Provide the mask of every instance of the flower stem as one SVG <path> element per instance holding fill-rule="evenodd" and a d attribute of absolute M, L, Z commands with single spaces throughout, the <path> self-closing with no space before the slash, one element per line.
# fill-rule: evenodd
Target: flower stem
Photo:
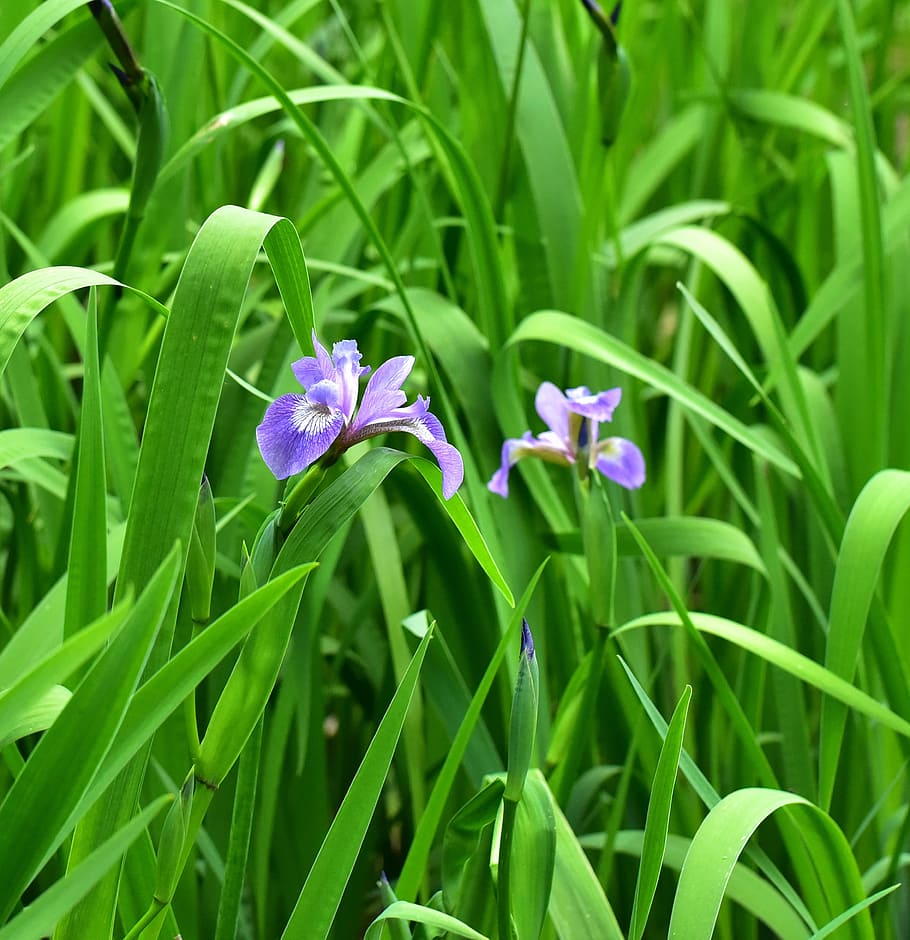
<path fill-rule="evenodd" d="M 310 501 L 324 478 L 326 470 L 320 463 L 310 467 L 306 473 L 291 491 L 282 507 L 278 525 L 280 532 L 286 537 L 289 533 Z"/>
<path fill-rule="evenodd" d="M 152 924 L 163 912 L 168 906 L 155 897 L 148 909 L 125 936 L 123 940 L 135 940 L 140 937 L 144 930 Z"/>
<path fill-rule="evenodd" d="M 510 894 L 511 854 L 518 801 L 503 799 L 503 817 L 500 838 L 498 872 L 498 916 L 499 940 L 512 940 L 513 934 L 511 925 Z"/>

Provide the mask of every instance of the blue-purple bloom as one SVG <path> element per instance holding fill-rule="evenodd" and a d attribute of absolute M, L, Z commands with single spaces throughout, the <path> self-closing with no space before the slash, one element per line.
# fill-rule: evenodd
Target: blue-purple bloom
<path fill-rule="evenodd" d="M 463 481 L 463 461 L 457 449 L 448 443 L 441 422 L 428 410 L 429 398 L 418 396 L 416 402 L 406 406 L 406 396 L 400 387 L 411 371 L 415 359 L 411 356 L 393 357 L 379 366 L 369 379 L 358 410 L 359 378 L 371 371 L 369 366 L 360 366 L 361 355 L 354 340 L 345 340 L 334 344 L 331 357 L 313 332 L 314 357 L 305 357 L 293 363 L 292 368 L 305 393 L 282 395 L 271 404 L 256 431 L 257 439 L 263 459 L 277 479 L 284 479 L 301 471 L 322 458 L 330 464 L 344 451 L 363 440 L 391 431 L 405 431 L 417 437 L 435 456 L 442 471 L 442 490 L 446 500 L 453 495 Z"/>
<path fill-rule="evenodd" d="M 621 389 L 617 388 L 595 393 L 583 386 L 566 390 L 565 394 L 551 382 L 543 382 L 539 388 L 535 400 L 536 411 L 550 429 L 535 437 L 528 430 L 520 439 L 507 439 L 502 446 L 501 465 L 488 483 L 488 489 L 501 496 L 508 497 L 508 473 L 516 462 L 526 456 L 532 456 L 563 465 L 573 465 L 581 458 L 586 459 L 588 468 L 595 468 L 610 479 L 629 489 L 639 488 L 645 482 L 645 464 L 640 449 L 631 441 L 618 437 L 610 437 L 598 441 L 599 424 L 610 420 L 621 398 Z"/>

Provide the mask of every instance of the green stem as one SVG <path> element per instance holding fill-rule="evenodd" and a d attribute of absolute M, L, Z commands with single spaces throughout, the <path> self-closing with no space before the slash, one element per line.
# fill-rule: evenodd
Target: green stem
<path fill-rule="evenodd" d="M 201 744 L 198 729 L 195 694 L 194 688 L 183 701 L 183 713 L 188 749 L 192 763 L 198 763 Z"/>
<path fill-rule="evenodd" d="M 283 536 L 287 536 L 314 495 L 325 475 L 326 469 L 322 464 L 316 464 L 311 467 L 296 485 L 287 498 L 282 508 L 278 524 L 279 529 Z"/>
<path fill-rule="evenodd" d="M 147 910 L 126 935 L 123 940 L 136 940 L 142 933 L 149 926 L 163 913 L 168 905 L 156 898 L 154 898 Z"/>
<path fill-rule="evenodd" d="M 513 800 L 503 799 L 503 815 L 499 851 L 498 876 L 498 912 L 499 940 L 512 940 L 512 933 L 510 903 L 510 883 L 511 853 L 518 802 Z"/>

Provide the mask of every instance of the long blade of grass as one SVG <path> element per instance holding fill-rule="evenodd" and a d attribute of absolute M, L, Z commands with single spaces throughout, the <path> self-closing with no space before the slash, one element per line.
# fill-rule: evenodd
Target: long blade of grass
<path fill-rule="evenodd" d="M 230 348 L 247 285 L 262 246 L 274 257 L 273 270 L 287 307 L 289 319 L 308 338 L 312 325 L 305 265 L 296 233 L 288 220 L 227 205 L 213 213 L 199 231 L 186 258 L 165 328 L 152 390 L 127 523 L 115 598 L 121 597 L 132 585 L 145 583 L 173 540 L 189 544 L 202 475 Z M 90 853 L 110 831 L 122 827 L 135 803 L 145 770 L 144 756 L 140 753 L 78 828 L 71 849 L 71 865 Z M 105 936 L 111 931 L 116 895 L 116 877 L 104 878 L 83 901 L 60 933 L 60 939 L 88 935 Z M 149 669 L 156 670 L 168 659 L 177 609 L 174 604 L 149 661 Z"/>
<path fill-rule="evenodd" d="M 640 940 L 644 933 L 662 867 L 667 838 L 672 801 L 682 748 L 687 713 L 692 691 L 691 685 L 686 687 L 675 709 L 662 744 L 657 767 L 651 789 L 638 874 L 628 935 L 628 940 Z"/>
<path fill-rule="evenodd" d="M 107 607 L 106 551 L 107 539 L 106 495 L 107 491 L 100 369 L 98 354 L 98 310 L 96 289 L 92 287 L 89 298 L 84 363 L 82 408 L 80 420 L 71 536 L 69 541 L 67 599 L 64 626 L 64 637 L 71 635 L 105 611 Z"/>
<path fill-rule="evenodd" d="M 725 618 L 705 613 L 689 612 L 690 621 L 699 631 L 721 637 L 754 654 L 818 689 L 833 699 L 869 718 L 882 724 L 904 737 L 910 736 L 910 723 L 871 696 L 811 659 L 757 631 Z M 664 612 L 636 618 L 620 626 L 616 632 L 652 625 L 665 625 L 682 626 L 682 619 L 676 613 Z"/>
<path fill-rule="evenodd" d="M 557 845 L 549 914 L 560 936 L 577 940 L 624 940 L 622 931 L 602 887 L 573 831 L 558 805 L 554 803 L 556 825 Z M 540 775 L 535 769 L 530 775 Z"/>
<path fill-rule="evenodd" d="M 784 806 L 805 805 L 819 817 L 817 829 L 813 819 L 806 828 L 806 836 L 818 852 L 816 856 L 820 861 L 823 853 L 832 856 L 831 861 L 842 867 L 843 879 L 827 884 L 831 893 L 841 895 L 843 890 L 862 894 L 862 887 L 855 861 L 843 836 L 832 821 L 801 796 L 782 791 L 759 788 L 749 788 L 731 793 L 712 809 L 693 839 L 679 878 L 668 935 L 675 940 L 697 940 L 711 937 L 729 878 L 744 846 L 757 827 L 771 814 Z M 849 936 L 871 938 L 871 920 L 867 917 L 854 923 Z"/>
<path fill-rule="evenodd" d="M 54 928 L 64 916 L 85 894 L 123 855 L 134 841 L 145 833 L 150 823 L 172 799 L 168 794 L 152 802 L 106 841 L 75 870 L 57 882 L 12 919 L 0 931 L 0 940 L 40 940 L 51 935 Z"/>
<path fill-rule="evenodd" d="M 507 651 L 512 645 L 523 616 L 545 566 L 545 561 L 538 568 L 519 600 L 507 629 L 503 632 L 497 647 L 472 698 L 469 706 L 436 780 L 425 810 L 415 833 L 396 888 L 396 892 L 401 901 L 416 898 L 425 865 L 432 849 L 433 841 L 467 746 L 479 718 L 484 703 Z"/>
<path fill-rule="evenodd" d="M 865 72 L 852 10 L 848 0 L 837 0 L 836 7 L 845 56 L 848 83 L 856 133 L 856 172 L 858 181 L 863 263 L 864 305 L 845 308 L 838 322 L 839 362 L 840 376 L 838 402 L 842 416 L 842 427 L 859 429 L 861 438 L 851 450 L 852 462 L 858 481 L 863 481 L 883 465 L 885 458 L 885 430 L 887 426 L 889 375 L 885 363 L 885 339 L 889 332 L 885 322 L 890 310 L 886 288 L 883 237 L 880 198 L 875 165 L 875 141 L 873 121 L 865 83 Z"/>
<path fill-rule="evenodd" d="M 835 569 L 825 662 L 828 671 L 849 682 L 854 674 L 874 593 L 880 578 L 884 557 L 898 525 L 910 507 L 910 472 L 886 470 L 873 477 L 860 494 L 848 518 Z M 819 736 L 819 804 L 824 808 L 830 807 L 839 761 L 846 713 L 843 704 L 828 700 L 823 703 Z"/>
<path fill-rule="evenodd" d="M 338 811 L 301 891 L 289 920 L 282 934 L 282 940 L 317 940 L 327 937 L 384 784 L 418 678 L 432 631 L 428 631 L 412 660 L 380 724 Z"/>
<path fill-rule="evenodd" d="M 0 919 L 5 918 L 45 860 L 66 834 L 71 811 L 78 805 L 108 750 L 121 723 L 178 581 L 180 554 L 176 545 L 155 573 L 134 606 L 123 629 L 76 690 L 70 702 L 38 744 L 0 806 L 0 869 L 5 873 L 0 889 Z M 92 735 L 85 734 L 87 724 L 92 728 Z"/>

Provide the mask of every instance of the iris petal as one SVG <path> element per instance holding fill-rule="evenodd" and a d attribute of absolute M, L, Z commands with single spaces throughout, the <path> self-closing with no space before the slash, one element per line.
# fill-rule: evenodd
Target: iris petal
<path fill-rule="evenodd" d="M 442 471 L 444 497 L 449 499 L 463 482 L 464 470 L 461 455 L 447 440 L 442 424 L 429 410 L 429 399 L 419 398 L 408 407 L 401 386 L 415 364 L 412 356 L 395 357 L 382 364 L 371 377 L 356 415 L 360 376 L 371 370 L 360 365 L 361 355 L 354 340 L 345 340 L 334 344 L 331 357 L 313 332 L 314 357 L 303 357 L 293 364 L 294 373 L 306 390 L 306 395 L 284 395 L 271 404 L 257 430 L 257 438 L 263 458 L 276 477 L 282 479 L 299 472 L 331 451 L 332 458 L 362 440 L 390 431 L 404 431 L 416 437 L 433 453 Z"/>
<path fill-rule="evenodd" d="M 443 478 L 442 485 L 443 496 L 448 500 L 463 482 L 464 469 L 462 457 L 456 448 L 448 443 L 441 422 L 428 411 L 429 400 L 419 396 L 417 400 L 409 406 L 393 409 L 383 414 L 377 414 L 369 424 L 363 426 L 357 421 L 350 434 L 345 436 L 345 445 L 349 446 L 361 440 L 388 432 L 403 431 L 413 435 L 433 453 L 442 471 Z"/>
<path fill-rule="evenodd" d="M 567 440 L 569 436 L 569 421 L 568 400 L 559 388 L 550 382 L 542 382 L 535 397 L 535 407 L 540 417 L 548 426 L 553 433 L 563 440 Z"/>
<path fill-rule="evenodd" d="M 380 420 L 391 411 L 400 408 L 406 402 L 406 394 L 399 388 L 410 373 L 414 363 L 414 356 L 401 356 L 390 359 L 378 367 L 369 379 L 354 423 L 356 428 L 362 428 L 375 421 Z"/>
<path fill-rule="evenodd" d="M 563 465 L 570 465 L 575 462 L 575 455 L 555 433 L 547 431 L 535 438 L 528 430 L 521 439 L 508 439 L 504 442 L 501 453 L 501 465 L 487 484 L 489 490 L 504 497 L 508 496 L 508 476 L 510 468 L 526 456 L 535 456 L 546 461 Z"/>
<path fill-rule="evenodd" d="M 488 489 L 504 497 L 508 495 L 508 477 L 510 468 L 521 458 L 532 455 L 544 460 L 565 465 L 573 465 L 580 454 L 590 455 L 593 465 L 606 476 L 630 489 L 639 488 L 645 481 L 645 460 L 636 445 L 622 438 L 611 438 L 598 443 L 599 423 L 610 421 L 622 397 L 621 388 L 615 388 L 593 393 L 585 386 L 572 387 L 564 393 L 551 382 L 542 382 L 534 399 L 536 410 L 549 427 L 535 439 L 528 430 L 521 438 L 507 439 L 503 444 L 500 466 L 488 483 Z"/>
<path fill-rule="evenodd" d="M 610 479 L 629 489 L 638 489 L 645 481 L 645 461 L 639 448 L 629 440 L 618 437 L 612 437 L 599 442 L 596 448 L 596 466 L 599 471 Z"/>
<path fill-rule="evenodd" d="M 314 331 L 312 335 L 313 346 L 316 353 L 315 357 L 304 357 L 292 364 L 292 369 L 298 381 L 307 390 L 313 385 L 322 380 L 333 379 L 335 372 L 335 368 L 327 351 L 319 342 Z"/>
<path fill-rule="evenodd" d="M 501 464 L 487 485 L 489 490 L 505 498 L 509 495 L 508 478 L 510 469 L 523 456 L 533 450 L 533 438 L 528 430 L 522 439 L 506 439 L 502 445 L 501 454 Z"/>
<path fill-rule="evenodd" d="M 334 377 L 340 388 L 340 406 L 347 421 L 351 421 L 357 402 L 359 388 L 359 376 L 369 370 L 367 366 L 362 368 L 359 364 L 362 357 L 355 340 L 344 340 L 333 344 L 332 360 L 335 368 Z"/>
<path fill-rule="evenodd" d="M 598 422 L 610 421 L 615 410 L 620 402 L 622 393 L 619 387 L 593 394 L 585 387 L 580 388 L 567 390 L 567 406 L 568 410 Z"/>
<path fill-rule="evenodd" d="M 310 401 L 306 395 L 283 395 L 269 406 L 262 422 L 256 429 L 257 442 L 265 462 L 277 479 L 284 479 L 301 471 L 324 455 L 344 428 L 344 416 L 339 409 L 316 401 Z"/>

